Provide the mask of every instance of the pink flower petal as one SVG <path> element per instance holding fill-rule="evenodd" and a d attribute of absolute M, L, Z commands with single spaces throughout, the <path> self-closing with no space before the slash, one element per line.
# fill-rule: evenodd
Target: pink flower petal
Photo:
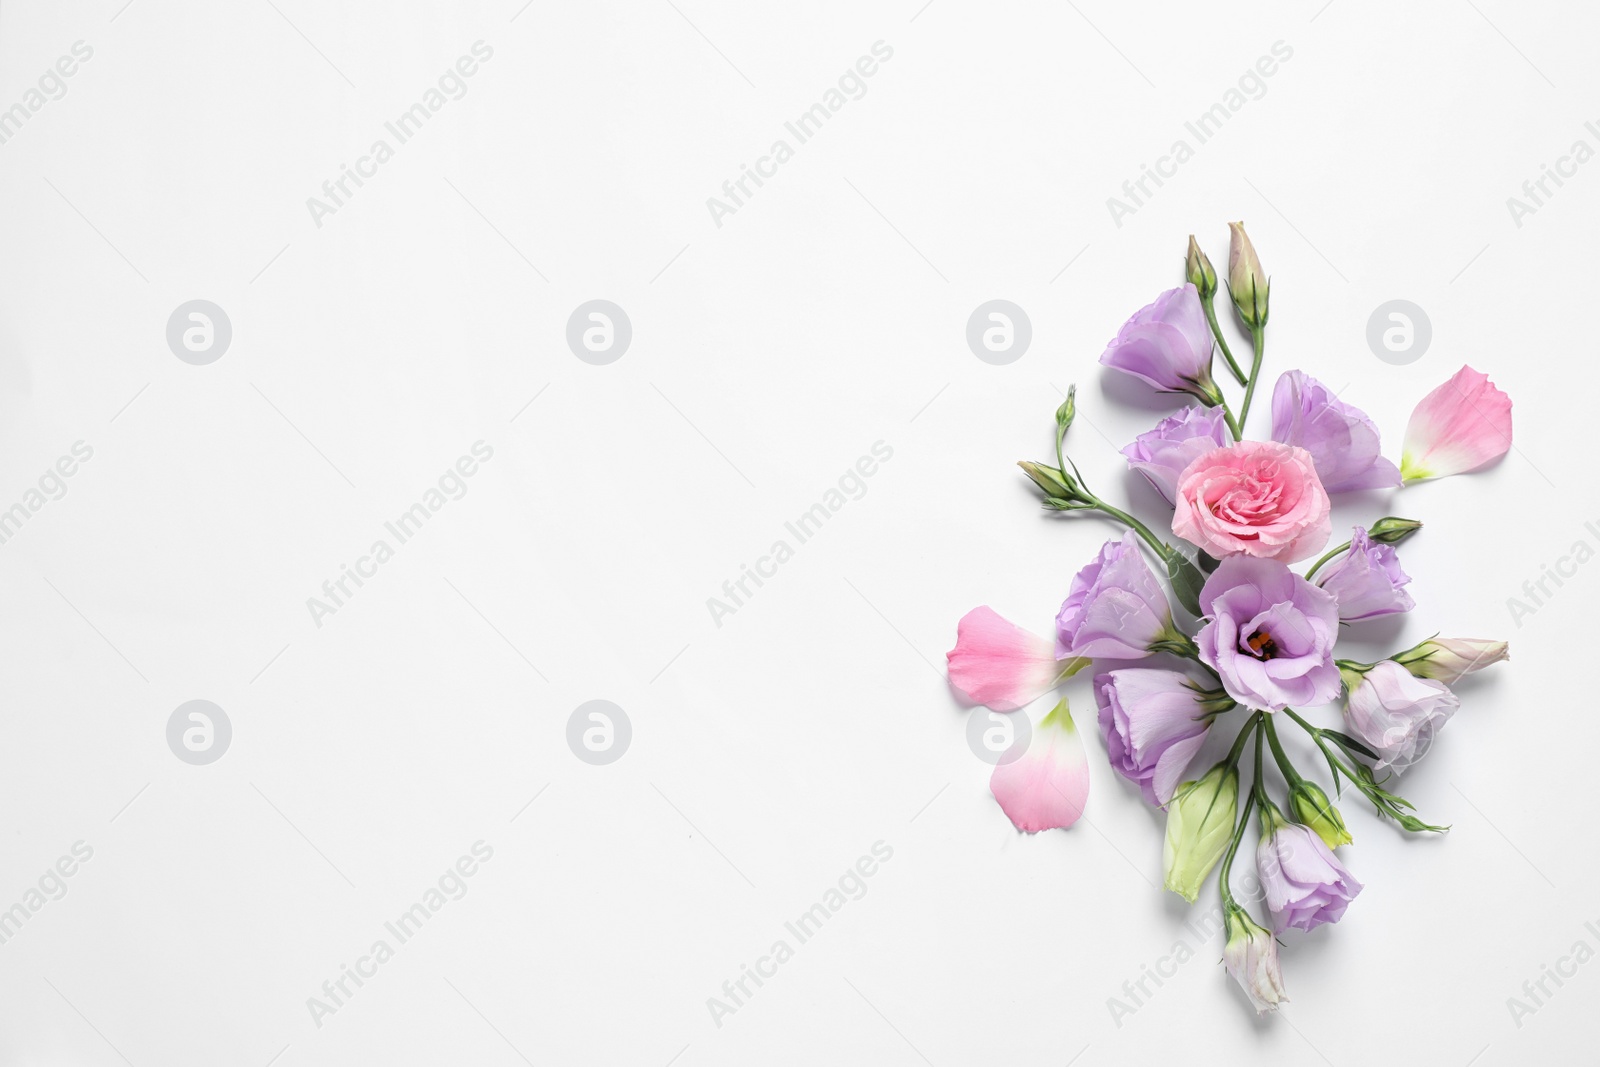
<path fill-rule="evenodd" d="M 1429 393 L 1415 408 L 1407 427 L 1401 469 L 1405 482 L 1451 475 L 1473 470 L 1507 453 L 1512 443 L 1511 400 L 1482 374 L 1465 365 L 1453 377 Z"/>
<path fill-rule="evenodd" d="M 947 653 L 949 682 L 974 701 L 1001 712 L 1016 710 L 1045 693 L 1073 664 L 1056 661 L 1052 643 L 1014 625 L 985 605 L 971 610 L 959 621 L 956 646 Z"/>
<path fill-rule="evenodd" d="M 1075 728 L 1065 698 L 1034 729 L 1027 752 L 1014 761 L 996 766 L 991 777 L 991 792 L 1017 829 L 1030 833 L 1073 825 L 1083 813 L 1089 787 L 1089 776 L 1084 746 Z"/>

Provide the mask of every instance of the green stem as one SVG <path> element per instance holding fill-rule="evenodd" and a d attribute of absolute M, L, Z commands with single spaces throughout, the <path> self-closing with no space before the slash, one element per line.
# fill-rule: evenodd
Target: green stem
<path fill-rule="evenodd" d="M 1321 566 L 1340 554 L 1349 550 L 1353 543 L 1348 541 L 1331 550 L 1318 559 L 1305 574 L 1307 580 L 1311 579 Z"/>
<path fill-rule="evenodd" d="M 1264 327 L 1260 326 L 1251 327 L 1254 352 L 1251 371 L 1237 423 L 1242 429 L 1246 423 L 1256 387 L 1258 383 L 1264 352 Z"/>
<path fill-rule="evenodd" d="M 1242 386 L 1246 385 L 1247 379 L 1232 354 L 1220 328 L 1218 320 L 1214 310 L 1214 296 L 1202 298 L 1203 308 L 1212 332 L 1219 346 L 1228 366 L 1238 383 Z"/>
<path fill-rule="evenodd" d="M 1263 773 L 1263 752 L 1262 737 L 1268 731 L 1264 729 L 1257 732 L 1254 757 L 1254 777 L 1252 785 L 1252 791 L 1258 798 L 1264 815 L 1270 802 L 1266 794 Z"/>
<path fill-rule="evenodd" d="M 1282 747 L 1273 723 L 1269 717 L 1265 723 L 1264 728 L 1267 739 L 1275 759 L 1286 780 L 1291 788 L 1300 781 L 1301 777 L 1293 766 Z"/>
<path fill-rule="evenodd" d="M 1172 550 L 1139 520 L 1126 512 L 1106 503 L 1097 497 L 1092 497 L 1092 507 L 1118 520 L 1140 535 L 1164 562 Z"/>

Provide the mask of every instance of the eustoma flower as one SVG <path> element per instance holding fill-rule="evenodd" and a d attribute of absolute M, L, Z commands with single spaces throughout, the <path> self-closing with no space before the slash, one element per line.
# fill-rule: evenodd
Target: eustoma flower
<path fill-rule="evenodd" d="M 1027 751 L 1015 760 L 996 765 L 991 777 L 991 792 L 1016 828 L 1030 833 L 1052 828 L 1064 828 L 1073 825 L 1082 815 L 1090 785 L 1085 751 L 1064 698 L 1033 730 Z"/>
<path fill-rule="evenodd" d="M 1139 786 L 1146 799 L 1157 806 L 1166 807 L 1190 762 L 1203 746 L 1213 716 L 1232 708 L 1233 701 L 1221 693 L 1205 693 L 1186 675 L 1176 671 L 1145 668 L 1128 668 L 1100 674 L 1093 679 L 1099 723 L 1113 769 Z"/>
<path fill-rule="evenodd" d="M 1512 443 L 1511 401 L 1508 396 L 1493 385 L 1485 375 L 1465 365 L 1453 377 L 1429 393 L 1416 407 L 1408 423 L 1400 471 L 1406 482 L 1447 476 L 1473 470 L 1507 453 Z"/>
<path fill-rule="evenodd" d="M 1310 455 L 1302 448 L 1270 442 L 1245 441 L 1202 454 L 1191 462 L 1179 478 L 1173 532 L 1218 558 L 1239 554 L 1293 562 L 1315 555 L 1325 544 L 1331 531 L 1329 498 L 1319 480 Z"/>
<path fill-rule="evenodd" d="M 971 610 L 959 621 L 956 646 L 947 653 L 948 676 L 951 684 L 971 699 L 996 711 L 1011 711 L 1024 706 L 1050 689 L 1057 681 L 1084 665 L 1087 661 L 1064 664 L 1057 661 L 1049 641 L 1012 624 L 986 605 Z"/>
<path fill-rule="evenodd" d="M 1393 658 L 1418 678 L 1430 679 L 1450 685 L 1466 675 L 1510 658 L 1507 642 L 1476 639 L 1428 639 Z"/>
<path fill-rule="evenodd" d="M 1132 538 L 1105 542 L 1096 560 L 1078 572 L 1057 617 L 1057 658 L 1088 657 L 1138 659 L 1175 642 L 1186 645 L 1188 638 L 1174 629 L 1170 607 L 1157 581 Z"/>
<path fill-rule="evenodd" d="M 1339 861 L 1317 833 L 1308 827 L 1288 821 L 1274 805 L 1267 801 L 1261 810 L 1262 836 L 1257 849 L 1257 865 L 1266 901 L 1278 931 L 1293 928 L 1309 931 L 1319 924 L 1337 922 L 1363 887 Z"/>
<path fill-rule="evenodd" d="M 1164 886 L 1192 903 L 1197 899 L 1201 885 L 1229 847 L 1237 810 L 1238 772 L 1225 761 L 1216 765 L 1202 778 L 1184 783 L 1177 789 L 1168 807 L 1163 853 Z"/>
<path fill-rule="evenodd" d="M 1275 561 L 1235 557 L 1223 560 L 1201 590 L 1200 606 L 1208 619 L 1196 638 L 1200 659 L 1218 673 L 1229 696 L 1248 707 L 1277 711 L 1291 705 L 1304 707 L 1327 703 L 1339 693 L 1340 675 L 1331 655 L 1338 628 L 1338 607 L 1334 597 Z"/>
<path fill-rule="evenodd" d="M 1272 404 L 1272 440 L 1303 448 L 1310 454 L 1324 489 L 1329 493 L 1400 486 L 1399 468 L 1381 455 L 1379 431 L 1365 413 L 1339 400 L 1325 385 L 1300 371 L 1292 370 L 1281 375 L 1274 389 Z"/>
<path fill-rule="evenodd" d="M 1421 759 L 1430 748 L 1435 734 L 1459 708 L 1459 699 L 1442 682 L 1414 676 L 1406 667 L 1390 659 L 1368 666 L 1340 661 L 1348 694 L 1344 714 L 1351 733 L 1380 755 L 1375 768 L 1400 771 Z"/>
<path fill-rule="evenodd" d="M 1191 462 L 1200 455 L 1228 444 L 1229 440 L 1224 411 L 1220 408 L 1205 408 L 1192 405 L 1158 423 L 1152 430 L 1140 435 L 1122 451 L 1132 469 L 1140 471 L 1169 504 L 1175 503 L 1179 477 Z"/>
<path fill-rule="evenodd" d="M 1356 527 L 1346 554 L 1323 569 L 1315 582 L 1337 599 L 1341 621 L 1349 622 L 1409 611 L 1416 605 L 1403 587 L 1412 580 L 1400 566 L 1397 553 L 1392 545 L 1373 542 L 1364 528 Z"/>
<path fill-rule="evenodd" d="M 1160 391 L 1192 393 L 1210 405 L 1219 402 L 1221 396 L 1210 375 L 1212 335 L 1197 290 L 1191 283 L 1163 292 L 1155 301 L 1138 311 L 1125 323 L 1100 357 L 1100 363 L 1140 378 Z"/>
<path fill-rule="evenodd" d="M 1273 934 L 1255 922 L 1244 909 L 1230 902 L 1225 909 L 1226 942 L 1224 952 L 1226 968 L 1250 999 L 1258 1014 L 1276 1009 L 1279 1003 L 1287 1000 L 1281 973 L 1276 941 Z"/>

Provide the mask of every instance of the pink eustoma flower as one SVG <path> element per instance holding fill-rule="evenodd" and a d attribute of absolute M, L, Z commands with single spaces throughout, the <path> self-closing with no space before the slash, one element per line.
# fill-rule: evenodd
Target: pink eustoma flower
<path fill-rule="evenodd" d="M 1027 751 L 1015 760 L 995 766 L 990 782 L 991 792 L 1017 829 L 1031 833 L 1053 828 L 1068 828 L 1082 816 L 1090 782 L 1086 754 L 1064 698 L 1033 730 Z"/>
<path fill-rule="evenodd" d="M 1056 660 L 1051 642 L 1013 624 L 985 605 L 971 610 L 959 621 L 956 646 L 947 653 L 948 676 L 951 683 L 972 700 L 996 711 L 1006 712 L 1021 708 L 1047 691 L 1060 679 L 1083 665 L 1079 662 L 1065 663 Z"/>
<path fill-rule="evenodd" d="M 1465 365 L 1453 377 L 1423 398 L 1412 414 L 1407 428 L 1400 471 L 1405 482 L 1441 477 L 1474 470 L 1505 454 L 1512 445 L 1511 398 L 1493 385 L 1485 375 Z"/>
<path fill-rule="evenodd" d="M 1241 555 L 1292 562 L 1308 558 L 1323 548 L 1331 532 L 1329 498 L 1319 479 L 1312 457 L 1303 448 L 1271 442 L 1244 441 L 1199 455 L 1179 477 L 1172 531 L 1217 558 Z"/>

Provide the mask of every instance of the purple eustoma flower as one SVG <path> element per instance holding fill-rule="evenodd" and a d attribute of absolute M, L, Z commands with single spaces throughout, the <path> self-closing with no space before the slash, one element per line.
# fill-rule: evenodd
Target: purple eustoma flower
<path fill-rule="evenodd" d="M 1314 830 L 1289 821 L 1269 801 L 1262 812 L 1263 834 L 1257 847 L 1257 865 L 1266 903 L 1272 914 L 1277 932 L 1292 928 L 1309 931 L 1318 925 L 1338 921 L 1363 887 L 1342 864 Z"/>
<path fill-rule="evenodd" d="M 1220 395 L 1210 375 L 1212 336 L 1197 290 L 1192 283 L 1166 291 L 1127 320 L 1099 359 L 1102 364 L 1136 376 L 1160 391 L 1190 393 L 1216 404 Z"/>
<path fill-rule="evenodd" d="M 1175 503 L 1179 476 L 1194 459 L 1230 442 L 1223 408 L 1190 406 L 1159 422 L 1152 430 L 1140 435 L 1121 452 L 1127 457 L 1131 469 L 1139 470 L 1170 506 Z"/>
<path fill-rule="evenodd" d="M 1402 588 L 1412 580 L 1401 567 L 1396 550 L 1392 545 L 1373 542 L 1363 527 L 1354 527 L 1349 551 L 1322 570 L 1315 583 L 1337 598 L 1340 620 L 1349 622 L 1408 611 L 1415 606 L 1414 599 Z"/>
<path fill-rule="evenodd" d="M 1094 657 L 1137 659 L 1146 657 L 1155 643 L 1178 638 L 1172 627 L 1171 610 L 1163 592 L 1131 536 L 1125 540 L 1105 542 L 1097 558 L 1076 574 L 1057 618 L 1057 658 Z"/>
<path fill-rule="evenodd" d="M 1330 493 L 1400 486 L 1400 474 L 1396 465 L 1382 456 L 1378 430 L 1367 414 L 1339 400 L 1325 385 L 1296 369 L 1281 375 L 1274 389 L 1272 405 L 1272 440 L 1300 447 L 1310 453 L 1325 490 Z"/>
<path fill-rule="evenodd" d="M 1201 693 L 1188 676 L 1178 671 L 1144 668 L 1126 668 L 1097 675 L 1093 681 L 1100 725 L 1112 767 L 1122 776 L 1137 784 L 1148 801 L 1165 809 L 1179 785 L 1185 769 L 1203 745 L 1211 722 Z M 1232 703 L 1226 700 L 1223 710 Z"/>
<path fill-rule="evenodd" d="M 1207 620 L 1195 639 L 1201 660 L 1218 673 L 1228 694 L 1241 705 L 1276 712 L 1288 706 L 1307 707 L 1328 703 L 1338 695 L 1341 675 L 1331 656 L 1338 629 L 1338 604 L 1332 596 L 1274 560 L 1237 556 L 1223 560 L 1205 583 L 1198 601 Z"/>
<path fill-rule="evenodd" d="M 1344 679 L 1348 692 L 1344 715 L 1350 732 L 1379 754 L 1375 769 L 1399 772 L 1420 760 L 1431 747 L 1435 734 L 1460 707 L 1459 699 L 1443 682 L 1414 676 L 1406 667 L 1390 659 L 1365 667 L 1348 667 Z"/>

